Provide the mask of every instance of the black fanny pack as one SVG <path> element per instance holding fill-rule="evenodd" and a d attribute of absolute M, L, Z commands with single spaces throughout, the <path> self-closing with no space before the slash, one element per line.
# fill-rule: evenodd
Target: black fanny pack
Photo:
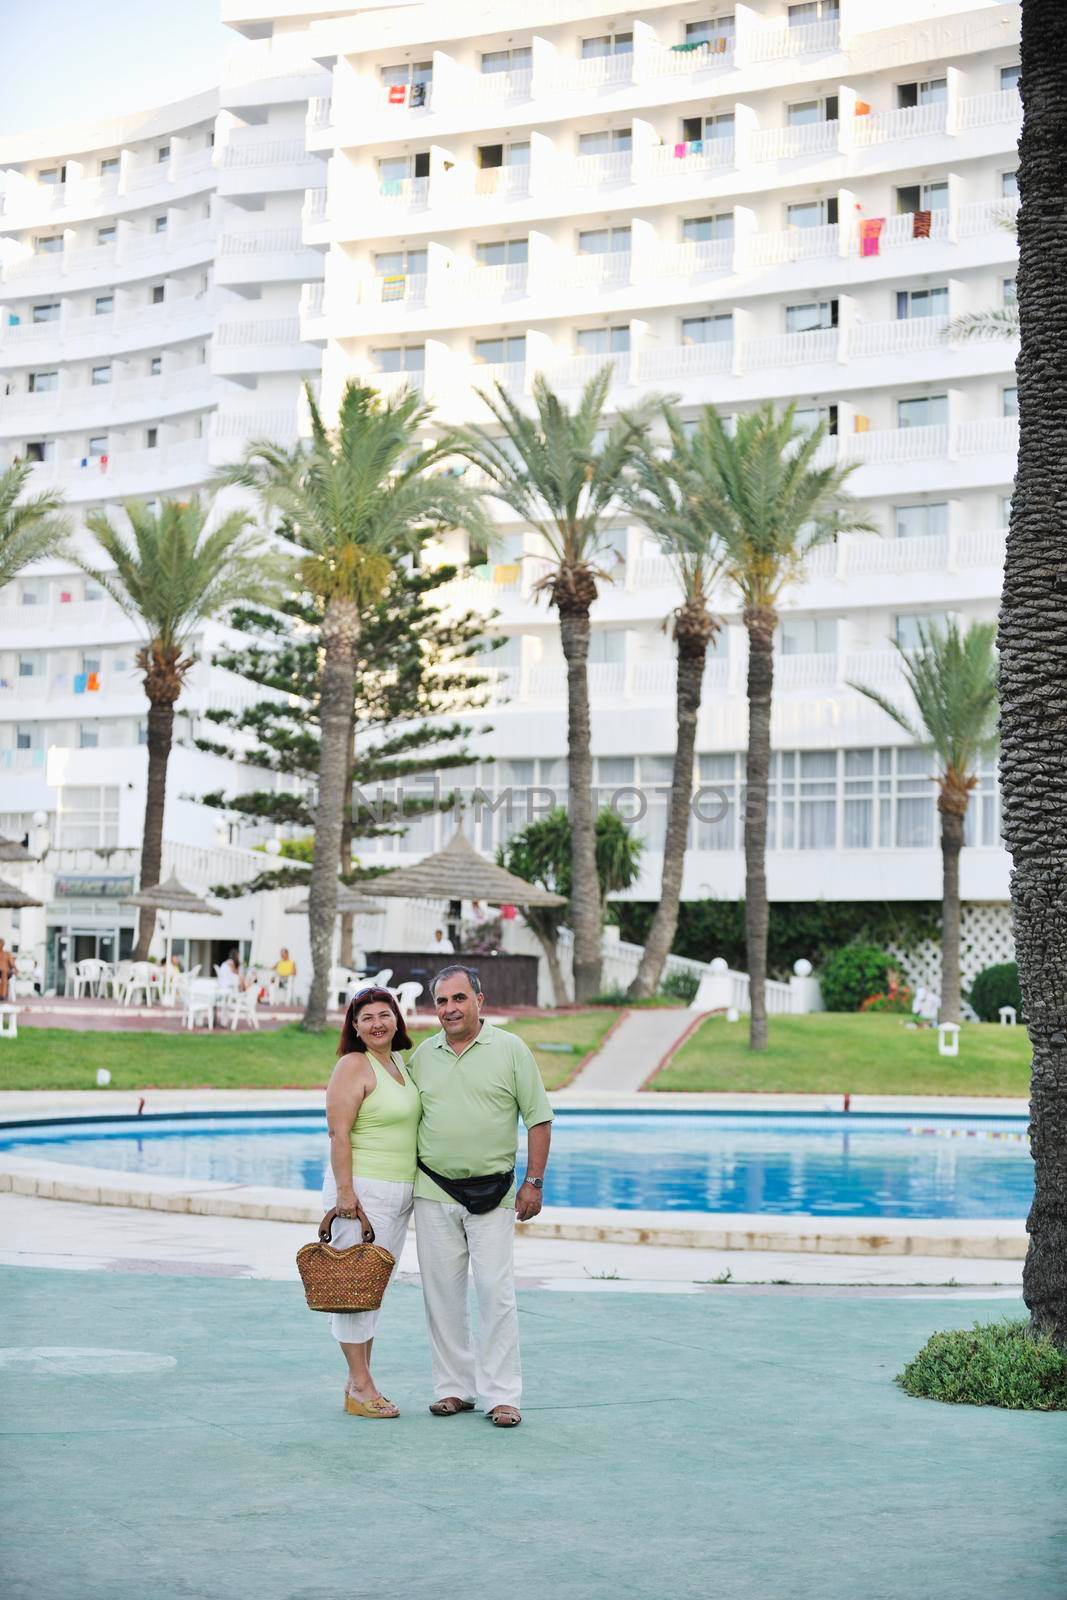
<path fill-rule="evenodd" d="M 509 1172 L 457 1179 L 448 1178 L 431 1169 L 419 1158 L 417 1162 L 418 1168 L 428 1176 L 455 1201 L 463 1206 L 472 1214 L 478 1215 L 486 1213 L 497 1207 L 511 1188 L 515 1175 L 513 1168 Z"/>

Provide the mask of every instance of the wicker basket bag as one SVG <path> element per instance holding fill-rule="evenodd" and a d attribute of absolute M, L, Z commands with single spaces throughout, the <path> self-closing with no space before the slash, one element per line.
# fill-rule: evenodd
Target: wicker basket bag
<path fill-rule="evenodd" d="M 306 1244 L 295 1254 L 309 1309 L 321 1312 L 355 1312 L 379 1309 L 391 1274 L 396 1264 L 394 1255 L 374 1242 L 374 1231 L 362 1207 L 357 1204 L 356 1213 L 362 1229 L 363 1242 L 344 1248 L 336 1247 L 330 1242 L 333 1222 L 338 1213 L 335 1208 L 328 1212 L 320 1224 L 318 1241 Z"/>

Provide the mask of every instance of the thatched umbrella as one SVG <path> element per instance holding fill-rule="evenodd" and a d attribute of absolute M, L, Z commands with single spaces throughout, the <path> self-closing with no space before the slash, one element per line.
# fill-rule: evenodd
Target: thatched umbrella
<path fill-rule="evenodd" d="M 25 893 L 20 889 L 4 880 L 0 879 L 0 909 L 21 909 L 42 906 L 42 902 Z"/>
<path fill-rule="evenodd" d="M 373 880 L 373 894 L 391 897 L 446 901 L 454 904 L 465 900 L 476 900 L 492 905 L 513 905 L 521 907 L 558 907 L 566 904 L 565 898 L 512 874 L 489 860 L 477 851 L 458 828 L 445 848 L 410 867 L 396 869 Z"/>
<path fill-rule="evenodd" d="M 20 842 L 0 835 L 0 862 L 30 862 L 38 859 Z"/>
<path fill-rule="evenodd" d="M 169 878 L 162 883 L 145 888 L 124 898 L 124 903 L 157 911 L 168 913 L 165 949 L 165 971 L 169 977 L 171 968 L 173 912 L 177 911 L 201 915 L 222 916 L 222 912 L 193 891 L 182 885 L 173 871 Z"/>

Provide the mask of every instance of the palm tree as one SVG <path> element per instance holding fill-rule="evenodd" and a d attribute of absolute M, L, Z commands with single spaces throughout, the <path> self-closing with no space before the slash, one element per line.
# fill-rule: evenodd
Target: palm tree
<path fill-rule="evenodd" d="M 414 390 L 385 401 L 372 389 L 349 382 L 341 398 L 336 429 L 327 428 L 309 385 L 306 394 L 311 426 L 310 441 L 289 452 L 268 442 L 251 443 L 242 463 L 228 472 L 227 480 L 255 490 L 302 555 L 298 570 L 302 586 L 322 603 L 319 703 L 320 738 L 314 855 L 309 890 L 309 924 L 313 980 L 302 1026 L 315 1032 L 325 1028 L 336 911 L 338 870 L 346 809 L 350 810 L 357 646 L 365 613 L 385 592 L 398 559 L 432 533 L 458 526 L 483 532 L 486 524 L 477 493 L 443 470 L 443 460 L 454 451 L 447 436 L 421 446 L 417 441 L 432 412 Z"/>
<path fill-rule="evenodd" d="M 85 569 L 144 631 L 146 637 L 136 657 L 149 703 L 147 723 L 148 770 L 139 887 L 149 888 L 160 881 L 167 770 L 173 739 L 174 708 L 196 656 L 190 652 L 193 634 L 205 621 L 222 616 L 241 601 L 269 603 L 275 597 L 281 569 L 244 512 L 231 512 L 209 531 L 210 510 L 195 497 L 184 503 L 166 499 L 155 514 L 134 500 L 124 506 L 129 532 L 115 528 L 106 512 L 91 512 L 84 521 L 112 570 L 100 571 L 83 561 Z M 146 960 L 155 924 L 155 911 L 142 907 L 134 959 Z"/>
<path fill-rule="evenodd" d="M 708 599 L 722 572 L 724 553 L 715 525 L 718 481 L 708 446 L 706 412 L 690 438 L 673 408 L 662 408 L 671 446 L 669 457 L 645 443 L 637 458 L 635 478 L 625 491 L 625 501 L 660 543 L 674 567 L 682 593 L 682 603 L 667 620 L 677 649 L 676 705 L 677 735 L 663 856 L 660 894 L 637 973 L 628 991 L 632 998 L 647 998 L 657 991 L 666 959 L 672 948 L 677 928 L 692 797 L 696 735 L 707 652 L 720 626 L 708 609 Z"/>
<path fill-rule="evenodd" d="M 986 307 L 974 312 L 961 313 L 949 320 L 945 329 L 945 337 L 950 340 L 1013 340 L 1019 337 L 1020 327 L 1018 303 L 996 307 Z M 1012 211 L 998 217 L 997 226 L 1013 233 L 1017 232 L 1017 217 Z"/>
<path fill-rule="evenodd" d="M 1064 419 L 1067 367 L 1063 312 L 1067 246 L 1063 225 L 1063 175 L 1067 167 L 1067 130 L 1063 117 L 1063 63 L 1067 58 L 1067 10 L 1056 0 L 1022 0 L 1022 59 L 1024 117 L 1018 170 L 1022 202 L 1019 219 L 1021 348 L 1017 364 L 1020 407 L 1020 446 L 1008 541 L 999 629 L 1001 717 L 1001 776 L 1004 838 L 1013 860 L 1011 890 L 1020 985 L 1033 1055 L 1030 1135 L 1035 1167 L 1035 1193 L 1027 1224 L 1030 1239 L 1022 1286 L 1033 1329 L 1067 1347 L 1067 1032 L 1063 1024 L 1063 997 L 1067 984 L 1067 956 L 1064 951 L 1064 884 L 1067 866 L 1063 819 L 1067 814 L 1067 721 L 1063 715 L 1067 671 L 1067 588 L 1063 574 L 1063 508 L 1067 501 L 1067 431 Z"/>
<path fill-rule="evenodd" d="M 937 764 L 938 810 L 940 814 L 943 883 L 941 1021 L 960 1022 L 960 904 L 959 862 L 970 795 L 978 783 L 977 766 L 980 756 L 995 747 L 997 709 L 995 625 L 974 623 L 963 634 L 954 623 L 944 629 L 919 627 L 919 648 L 910 651 L 897 644 L 905 680 L 914 702 L 918 721 L 877 691 L 858 683 L 850 685 L 878 705 L 917 745 L 931 744 Z"/>
<path fill-rule="evenodd" d="M 769 402 L 750 414 L 738 416 L 734 431 L 709 407 L 701 417 L 702 446 L 709 474 L 707 515 L 724 545 L 723 574 L 738 590 L 749 646 L 747 690 L 749 718 L 744 835 L 746 875 L 745 926 L 751 1002 L 750 1047 L 759 1051 L 767 1046 L 766 996 L 768 909 L 765 861 L 769 786 L 771 701 L 773 685 L 773 644 L 782 590 L 802 576 L 807 558 L 814 549 L 846 531 L 874 531 L 842 490 L 853 467 L 815 465 L 826 424 L 807 434 L 795 426 L 793 404 L 779 415 Z"/>
<path fill-rule="evenodd" d="M 617 500 L 650 413 L 649 405 L 606 426 L 604 415 L 613 369 L 609 362 L 586 385 L 574 410 L 569 410 L 539 373 L 533 383 L 534 416 L 528 416 L 499 383 L 495 395 L 480 394 L 501 433 L 477 426 L 461 430 L 458 447 L 489 479 L 489 493 L 511 507 L 543 539 L 552 567 L 538 586 L 559 614 L 561 642 L 567 665 L 569 809 L 573 840 L 575 998 L 581 1002 L 599 991 L 602 923 L 596 868 L 588 680 L 591 608 L 597 597 L 597 581 L 610 576 L 597 562 L 605 550 L 605 522 L 611 505 Z"/>
<path fill-rule="evenodd" d="M 31 463 L 19 462 L 0 473 L 0 588 L 6 586 L 20 571 L 33 562 L 57 553 L 70 532 L 68 520 L 62 515 L 63 496 L 56 492 L 46 492 L 24 499 L 20 499 L 33 470 Z"/>

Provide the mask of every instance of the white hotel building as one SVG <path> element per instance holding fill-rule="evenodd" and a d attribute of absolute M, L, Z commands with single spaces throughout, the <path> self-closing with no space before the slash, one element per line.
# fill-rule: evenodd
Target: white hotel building
<path fill-rule="evenodd" d="M 651 391 L 673 394 L 686 416 L 710 401 L 725 415 L 773 398 L 829 423 L 825 457 L 857 464 L 849 486 L 882 530 L 820 551 L 783 609 L 776 677 L 770 887 L 773 900 L 937 900 L 941 878 L 930 762 L 849 681 L 900 688 L 895 640 L 907 644 L 920 619 L 995 617 L 1016 443 L 1013 344 L 946 339 L 948 318 L 1013 298 L 1019 6 L 979 0 L 898 0 L 891 28 L 874 0 L 647 5 L 619 16 L 588 0 L 332 7 L 223 0 L 223 18 L 243 36 L 219 92 L 139 118 L 0 144 L 7 251 L 0 288 L 0 451 L 35 456 L 76 507 L 194 489 L 251 434 L 296 437 L 300 380 L 319 373 L 327 410 L 353 375 L 385 389 L 416 382 L 445 423 L 487 418 L 476 392 L 496 379 L 522 394 L 540 370 L 569 398 L 604 360 L 613 360 L 612 407 L 624 408 Z M 59 569 L 28 574 L 0 599 L 0 832 L 22 832 L 41 808 L 57 845 L 136 846 L 141 812 L 140 687 L 129 672 L 133 633 L 89 587 Z M 677 600 L 668 562 L 635 524 L 619 517 L 594 622 L 591 686 L 598 785 L 650 789 L 641 898 L 654 898 L 674 731 L 672 647 L 662 625 Z M 554 618 L 531 592 L 542 569 L 535 539 L 503 514 L 490 552 L 448 548 L 473 569 L 454 588 L 507 641 L 493 659 L 493 705 L 472 717 L 479 765 L 465 776 L 487 789 L 565 786 L 564 673 Z M 693 824 L 684 895 L 736 898 L 744 886 L 738 800 L 745 740 L 745 638 L 734 600 L 723 594 L 698 739 L 700 781 L 733 797 L 723 821 Z M 975 795 L 961 871 L 975 968 L 1007 950 L 1007 872 L 992 765 Z M 174 847 L 206 848 L 218 819 L 179 796 L 244 780 L 210 757 L 179 752 L 167 824 Z M 193 714 L 248 691 L 205 666 L 188 694 Z M 405 854 L 432 849 L 449 825 L 438 817 L 409 832 Z M 482 821 L 486 846 L 508 825 L 501 811 Z M 72 692 L 92 670 L 101 690 Z"/>

